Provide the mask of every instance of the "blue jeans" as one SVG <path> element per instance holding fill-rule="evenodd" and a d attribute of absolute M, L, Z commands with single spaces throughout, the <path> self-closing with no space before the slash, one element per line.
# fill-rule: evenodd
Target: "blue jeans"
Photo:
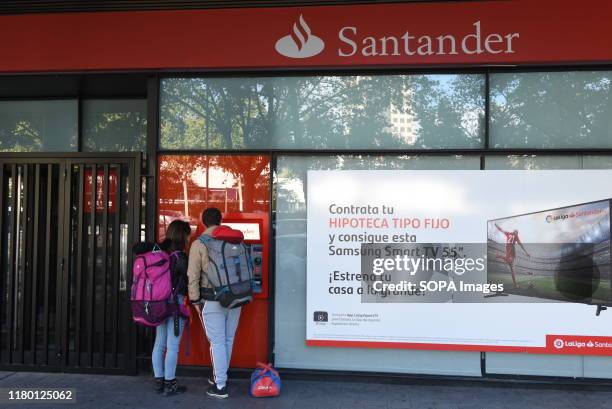
<path fill-rule="evenodd" d="M 152 364 L 155 378 L 160 378 L 162 377 L 166 380 L 173 380 L 175 377 L 180 341 L 184 327 L 185 319 L 179 316 L 179 333 L 178 337 L 174 335 L 174 316 L 167 318 L 166 322 L 156 327 L 156 334 L 155 341 L 152 353 Z M 179 302 L 182 302 L 182 296 L 179 296 Z"/>

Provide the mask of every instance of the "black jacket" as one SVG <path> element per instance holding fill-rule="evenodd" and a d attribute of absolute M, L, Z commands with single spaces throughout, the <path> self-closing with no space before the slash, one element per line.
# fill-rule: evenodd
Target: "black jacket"
<path fill-rule="evenodd" d="M 171 263 L 172 285 L 178 295 L 187 296 L 187 276 L 188 258 L 184 251 L 178 251 L 175 257 L 171 257 Z M 148 242 L 140 242 L 135 244 L 132 249 L 135 255 L 137 255 L 152 251 L 156 243 Z M 167 240 L 159 244 L 159 247 L 164 251 L 170 253 L 170 242 Z"/>

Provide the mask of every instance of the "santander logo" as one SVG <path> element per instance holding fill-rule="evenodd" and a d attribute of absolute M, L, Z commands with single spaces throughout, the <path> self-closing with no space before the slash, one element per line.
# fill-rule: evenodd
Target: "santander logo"
<path fill-rule="evenodd" d="M 314 56 L 322 52 L 325 46 L 325 45 L 322 39 L 314 35 L 301 14 L 300 14 L 298 22 L 294 23 L 292 31 L 289 35 L 283 37 L 276 42 L 275 47 L 276 51 L 284 56 L 291 58 L 306 58 Z"/>
<path fill-rule="evenodd" d="M 516 46 L 521 34 L 517 32 L 491 32 L 488 26 L 478 20 L 469 25 L 465 24 L 464 30 L 459 34 L 451 32 L 442 34 L 425 33 L 402 27 L 375 27 L 375 32 L 355 26 L 350 25 L 338 28 L 337 39 L 326 38 L 327 45 L 331 47 L 338 57 L 382 57 L 419 58 L 433 56 L 469 56 L 507 54 L 514 54 Z M 296 59 L 308 58 L 320 54 L 326 46 L 325 42 L 319 37 L 315 36 L 301 14 L 293 24 L 292 31 L 287 35 L 279 39 L 275 44 L 275 50 L 283 56 Z M 384 34 L 383 30 L 391 31 Z"/>

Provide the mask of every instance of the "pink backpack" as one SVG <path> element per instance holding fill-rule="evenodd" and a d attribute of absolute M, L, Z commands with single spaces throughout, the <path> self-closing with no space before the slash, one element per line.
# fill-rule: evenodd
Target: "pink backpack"
<path fill-rule="evenodd" d="M 152 251 L 137 256 L 134 261 L 133 268 L 133 280 L 131 290 L 131 307 L 134 321 L 145 326 L 157 326 L 165 322 L 167 318 L 178 312 L 184 314 L 185 305 L 177 305 L 177 297 L 172 290 L 171 257 L 176 257 L 178 252 L 168 254 L 163 251 Z"/>

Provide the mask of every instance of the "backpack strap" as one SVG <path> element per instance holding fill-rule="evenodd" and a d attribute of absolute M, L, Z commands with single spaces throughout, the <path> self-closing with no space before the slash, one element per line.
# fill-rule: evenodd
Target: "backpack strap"
<path fill-rule="evenodd" d="M 198 238 L 201 243 L 205 245 L 210 241 L 213 240 L 212 236 L 209 234 L 203 234 L 198 237 L 200 238 Z"/>
<path fill-rule="evenodd" d="M 190 304 L 188 302 L 188 297 L 184 297 L 183 303 L 187 308 L 189 313 L 188 316 L 182 316 L 180 313 L 180 306 L 177 301 L 177 308 L 174 314 L 174 334 L 177 338 L 179 334 L 179 320 L 182 319 L 184 320 L 184 329 L 183 333 L 187 338 L 185 342 L 185 355 L 190 357 L 191 345 L 191 334 L 190 330 L 192 321 Z"/>
<path fill-rule="evenodd" d="M 174 256 L 174 257 L 178 257 L 179 253 L 181 253 L 181 250 L 176 250 L 168 255 L 171 257 Z"/>
<path fill-rule="evenodd" d="M 177 279 L 176 286 L 174 286 L 175 283 L 172 281 L 173 288 L 172 289 L 173 294 L 176 298 L 177 294 L 177 292 L 176 294 L 177 289 L 181 283 L 183 277 L 182 276 Z M 174 256 L 175 260 L 176 258 L 175 262 L 178 261 L 179 253 L 181 253 L 181 250 L 176 250 L 168 255 L 171 260 Z M 174 273 L 171 270 L 171 276 L 172 278 Z M 170 261 L 170 265 L 172 268 L 172 261 Z"/>
<path fill-rule="evenodd" d="M 213 238 L 210 234 L 206 233 L 199 236 L 198 240 L 208 248 L 208 243 L 212 241 L 213 240 L 219 240 L 214 238 Z M 222 283 L 221 276 L 220 277 L 219 267 L 210 256 L 210 252 L 209 251 L 208 258 L 210 264 L 211 262 L 215 269 L 219 283 Z M 201 274 L 207 274 L 207 272 L 202 270 Z M 217 293 L 217 289 L 213 288 L 214 292 L 215 290 L 215 296 Z"/>

